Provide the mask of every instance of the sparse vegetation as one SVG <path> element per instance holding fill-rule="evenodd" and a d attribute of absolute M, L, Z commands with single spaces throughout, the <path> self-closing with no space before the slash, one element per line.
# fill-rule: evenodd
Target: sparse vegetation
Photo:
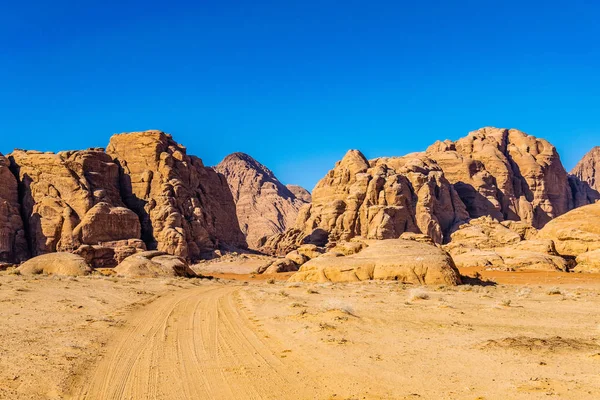
<path fill-rule="evenodd" d="M 547 292 L 548 295 L 559 295 L 563 294 L 559 288 L 554 287 L 554 288 L 549 289 Z"/>
<path fill-rule="evenodd" d="M 269 284 L 275 284 L 275 279 L 273 278 L 271 278 L 267 280 L 266 283 Z"/>
<path fill-rule="evenodd" d="M 313 289 L 309 288 L 307 291 L 308 294 L 319 294 L 319 292 Z"/>
<path fill-rule="evenodd" d="M 422 300 L 426 300 L 430 299 L 430 295 L 427 292 L 427 291 L 421 288 L 415 288 L 417 289 L 412 289 L 409 294 L 409 297 L 410 301 Z"/>

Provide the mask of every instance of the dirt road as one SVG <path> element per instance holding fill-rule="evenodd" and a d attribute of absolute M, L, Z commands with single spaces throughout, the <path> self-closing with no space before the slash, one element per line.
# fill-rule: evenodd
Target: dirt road
<path fill-rule="evenodd" d="M 277 356 L 282 350 L 272 338 L 267 340 L 239 303 L 237 295 L 238 287 L 200 287 L 171 293 L 138 311 L 116 336 L 111 338 L 106 354 L 80 388 L 74 397 L 80 399 L 256 399 L 313 398 L 314 383 L 302 376 L 299 370 L 298 360 Z"/>

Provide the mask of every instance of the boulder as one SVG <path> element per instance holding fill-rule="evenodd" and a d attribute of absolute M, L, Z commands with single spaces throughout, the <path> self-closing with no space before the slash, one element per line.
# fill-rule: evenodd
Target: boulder
<path fill-rule="evenodd" d="M 203 253 L 209 253 L 223 246 L 236 247 L 246 247 L 246 241 L 240 229 L 231 192 L 224 176 L 205 166 L 199 158 L 187 155 L 184 147 L 174 141 L 170 135 L 160 131 L 146 131 L 113 135 L 106 150 L 121 166 L 121 187 L 125 204 L 138 215 L 141 222 L 142 238 L 149 249 L 157 249 L 169 254 L 192 260 L 200 259 Z"/>
<path fill-rule="evenodd" d="M 574 272 L 600 273 L 600 249 L 592 251 L 580 254 L 576 259 L 577 266 L 574 268 Z"/>
<path fill-rule="evenodd" d="M 196 275 L 189 266 L 185 259 L 176 256 L 170 255 L 160 251 L 147 251 L 132 255 L 123 260 L 114 270 L 117 275 L 132 278 L 178 277 L 196 277 Z"/>
<path fill-rule="evenodd" d="M 141 252 L 146 251 L 145 243 L 139 239 L 130 239 L 125 240 L 106 242 L 101 242 L 96 245 L 83 245 L 73 252 L 83 257 L 89 265 L 95 268 L 114 268 L 126 258 L 134 254 Z"/>
<path fill-rule="evenodd" d="M 26 239 L 24 227 L 20 212 L 17 180 L 9 168 L 10 164 L 9 160 L 0 153 L 0 262 L 11 263 L 17 263 L 26 260 L 29 254 Z"/>
<path fill-rule="evenodd" d="M 287 229 L 293 227 L 300 208 L 310 200 L 310 194 L 305 190 L 297 186 L 291 186 L 293 190 L 283 185 L 270 170 L 247 154 L 241 153 L 233 153 L 221 161 L 214 169 L 225 177 L 230 188 L 236 207 L 236 213 L 240 228 L 246 238 L 249 248 L 257 249 L 264 244 L 264 238 L 283 232 Z M 296 197 L 297 192 L 300 197 Z"/>
<path fill-rule="evenodd" d="M 259 270 L 259 273 L 269 274 L 273 274 L 277 273 L 298 271 L 299 267 L 297 263 L 292 260 L 287 258 L 279 259 L 274 261 L 270 264 L 265 267 L 263 271 Z"/>
<path fill-rule="evenodd" d="M 32 258 L 21 265 L 18 269 L 22 275 L 33 275 L 42 274 L 68 276 L 79 276 L 89 274 L 92 270 L 82 257 L 71 253 L 60 252 L 41 255 Z"/>
<path fill-rule="evenodd" d="M 303 264 L 310 259 L 309 257 L 305 255 L 300 253 L 300 252 L 296 250 L 289 253 L 284 257 L 292 261 L 298 265 L 302 265 Z"/>
<path fill-rule="evenodd" d="M 558 253 L 563 256 L 576 257 L 584 253 L 600 249 L 600 202 L 575 209 L 564 215 L 555 219 L 547 224 L 544 228 L 540 230 L 537 236 L 541 239 L 550 239 L 554 241 Z"/>
<path fill-rule="evenodd" d="M 348 282 L 378 279 L 383 280 L 396 280 L 401 282 L 417 284 L 440 284 L 455 285 L 460 283 L 460 277 L 450 256 L 438 247 L 414 241 L 399 239 L 388 239 L 386 240 L 373 240 L 365 243 L 369 246 L 357 253 L 346 256 L 324 256 L 315 258 L 302 265 L 297 273 L 291 277 L 289 281 L 334 282 Z"/>

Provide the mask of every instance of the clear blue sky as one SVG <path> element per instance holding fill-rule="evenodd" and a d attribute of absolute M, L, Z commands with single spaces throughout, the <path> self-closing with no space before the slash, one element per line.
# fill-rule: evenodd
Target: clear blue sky
<path fill-rule="evenodd" d="M 424 149 L 437 139 L 456 139 L 481 126 L 515 127 L 555 143 L 568 170 L 592 145 L 600 145 L 600 6 L 594 1 L 409 1 L 174 1 L 33 1 L 5 2 L 0 11 L 0 152 L 9 153 L 14 147 L 55 151 L 106 145 L 112 133 L 157 128 L 171 133 L 193 153 L 212 166 L 229 153 L 243 150 L 271 168 L 284 183 L 297 183 L 311 188 L 349 148 L 360 148 L 368 157 L 399 155 Z"/>

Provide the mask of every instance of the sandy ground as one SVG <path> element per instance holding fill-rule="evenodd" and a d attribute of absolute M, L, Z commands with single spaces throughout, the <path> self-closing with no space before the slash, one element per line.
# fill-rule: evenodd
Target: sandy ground
<path fill-rule="evenodd" d="M 483 271 L 477 285 L 419 288 L 387 281 L 355 284 L 290 284 L 280 281 L 250 281 L 162 279 L 139 280 L 93 277 L 75 279 L 42 277 L 36 279 L 4 274 L 0 276 L 0 398 L 11 399 L 455 399 L 600 399 L 600 276 L 563 274 L 541 283 L 535 273 L 517 283 L 482 286 L 481 282 L 492 278 Z M 517 279 L 510 273 L 492 272 L 498 281 Z"/>

